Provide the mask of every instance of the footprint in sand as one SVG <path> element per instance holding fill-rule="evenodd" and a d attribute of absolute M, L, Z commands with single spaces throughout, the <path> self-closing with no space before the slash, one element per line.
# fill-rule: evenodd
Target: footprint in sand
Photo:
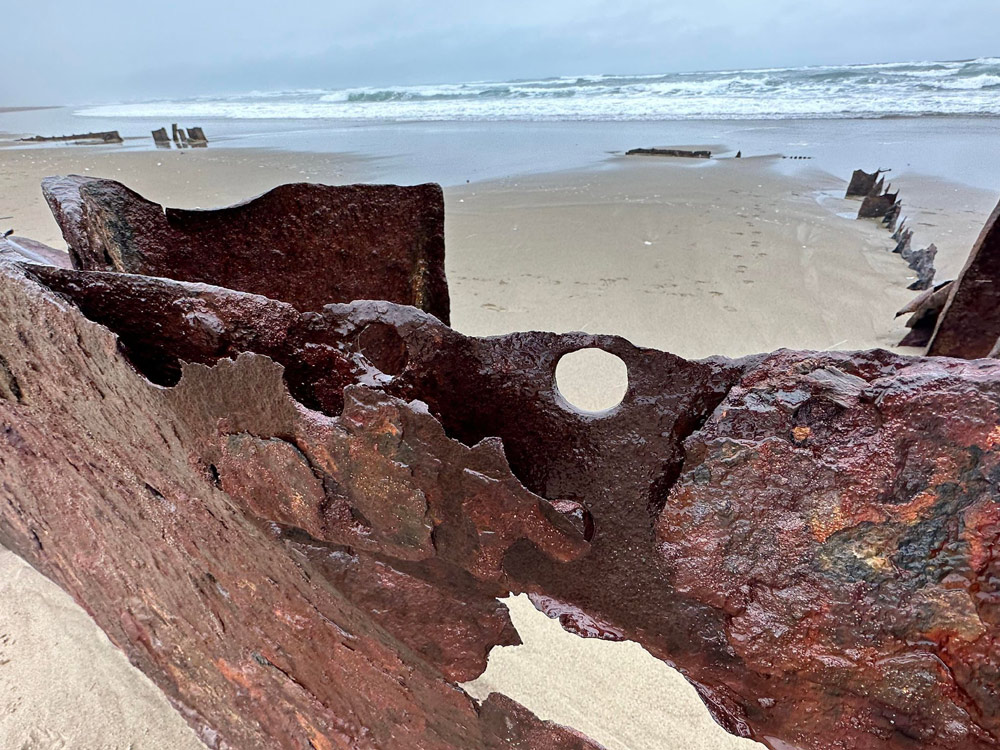
<path fill-rule="evenodd" d="M 64 750 L 68 747 L 67 742 L 65 737 L 50 730 L 43 728 L 33 728 L 26 740 L 21 746 L 21 750 Z"/>
<path fill-rule="evenodd" d="M 14 644 L 14 640 L 12 636 L 8 634 L 0 634 L 0 667 L 7 664 L 11 661 L 6 650 Z"/>

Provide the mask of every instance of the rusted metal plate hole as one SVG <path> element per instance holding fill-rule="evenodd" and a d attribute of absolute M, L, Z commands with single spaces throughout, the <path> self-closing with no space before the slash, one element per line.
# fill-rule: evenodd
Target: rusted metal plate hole
<path fill-rule="evenodd" d="M 373 365 L 387 375 L 398 375 L 405 369 L 408 357 L 406 345 L 402 338 L 393 326 L 380 323 L 371 323 L 362 330 L 358 337 L 357 344 L 359 352 Z"/>
<path fill-rule="evenodd" d="M 558 362 L 555 371 L 556 388 L 566 403 L 575 410 L 587 413 L 602 413 L 612 410 L 622 402 L 628 389 L 628 371 L 624 361 L 617 356 L 598 348 L 585 348 L 563 355 Z"/>

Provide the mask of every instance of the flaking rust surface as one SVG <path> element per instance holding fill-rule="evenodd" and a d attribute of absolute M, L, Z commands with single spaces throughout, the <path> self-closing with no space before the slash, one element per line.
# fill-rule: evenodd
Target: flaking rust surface
<path fill-rule="evenodd" d="M 1000 362 L 907 358 L 880 351 L 849 353 L 779 352 L 737 360 L 688 361 L 607 335 L 523 333 L 483 339 L 463 336 L 424 311 L 384 301 L 331 304 L 316 310 L 240 291 L 118 272 L 81 271 L 0 261 L 0 467 L 0 539 L 72 593 L 216 748 L 591 748 L 594 744 L 496 694 L 479 707 L 455 684 L 482 673 L 490 647 L 517 640 L 499 596 L 526 591 L 538 607 L 581 636 L 634 640 L 684 673 L 723 727 L 778 749 L 990 748 L 1000 745 L 998 701 Z M 560 397 L 553 376 L 561 355 L 594 346 L 619 356 L 629 368 L 629 388 L 621 405 L 600 415 L 577 412 Z"/>
<path fill-rule="evenodd" d="M 117 181 L 75 175 L 44 179 L 42 190 L 59 224 L 76 267 L 89 270 L 119 271 L 208 283 L 282 299 L 301 310 L 316 310 L 328 303 L 373 298 L 414 305 L 448 323 L 449 299 L 444 269 L 444 205 L 441 187 L 431 184 L 413 186 L 285 184 L 247 202 L 212 210 L 187 210 L 165 207 L 147 200 Z"/>

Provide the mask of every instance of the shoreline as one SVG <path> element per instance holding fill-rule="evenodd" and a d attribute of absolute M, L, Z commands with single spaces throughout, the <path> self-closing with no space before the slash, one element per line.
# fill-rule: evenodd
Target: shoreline
<path fill-rule="evenodd" d="M 218 118 L 112 118 L 75 116 L 71 107 L 0 114 L 0 151 L 40 149 L 10 140 L 23 135 L 118 130 L 126 141 L 119 147 L 77 146 L 73 148 L 119 152 L 171 153 L 155 149 L 150 131 L 177 121 L 182 126 L 202 125 L 209 140 L 208 151 L 255 148 L 292 153 L 363 155 L 374 160 L 367 180 L 403 184 L 434 182 L 447 186 L 578 168 L 599 168 L 606 158 L 639 147 L 675 147 L 685 143 L 715 144 L 713 156 L 731 156 L 741 150 L 745 157 L 773 154 L 810 157 L 805 161 L 788 160 L 784 167 L 791 173 L 814 165 L 847 180 L 854 169 L 892 168 L 892 179 L 921 173 L 992 191 L 1000 191 L 1000 116 L 908 117 L 873 119 L 672 120 L 656 121 L 565 120 L 551 121 L 481 120 L 462 121 L 296 120 Z"/>

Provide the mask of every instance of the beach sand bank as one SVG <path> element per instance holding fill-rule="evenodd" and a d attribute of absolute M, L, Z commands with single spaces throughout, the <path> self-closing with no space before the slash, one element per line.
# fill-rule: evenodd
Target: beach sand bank
<path fill-rule="evenodd" d="M 841 199 L 847 176 L 832 176 L 807 166 L 790 173 L 779 159 L 759 158 L 698 163 L 678 159 L 612 158 L 595 168 L 470 184 L 446 190 L 447 265 L 455 328 L 478 336 L 529 329 L 603 331 L 687 357 L 742 354 L 779 348 L 849 349 L 893 346 L 906 331 L 891 315 L 915 295 L 905 289 L 912 273 L 890 249 L 889 233 L 874 222 L 852 220 L 858 202 Z M 202 746 L 165 699 L 110 643 L 68 596 L 8 552 L 0 552 L 0 746 L 38 750 L 63 747 L 195 750 Z M 510 603 L 524 646 L 495 650 L 488 671 L 468 688 L 477 697 L 499 689 L 546 718 L 576 727 L 613 750 L 749 748 L 755 743 L 730 737 L 713 723 L 692 689 L 678 674 L 633 645 L 576 639 L 520 598 Z M 0 226 L 59 247 L 65 246 L 37 186 L 44 175 L 75 173 L 118 179 L 152 200 L 179 207 L 215 207 L 245 199 L 276 185 L 294 181 L 341 183 L 368 179 L 371 164 L 361 157 L 238 149 L 156 152 L 35 148 L 0 150 L 0 216 L 13 216 Z M 957 272 L 997 198 L 989 192 L 911 175 L 898 183 L 915 231 L 914 245 L 938 244 L 939 280 Z M 584 373 L 577 384 L 595 404 L 621 374 L 610 369 Z"/>

